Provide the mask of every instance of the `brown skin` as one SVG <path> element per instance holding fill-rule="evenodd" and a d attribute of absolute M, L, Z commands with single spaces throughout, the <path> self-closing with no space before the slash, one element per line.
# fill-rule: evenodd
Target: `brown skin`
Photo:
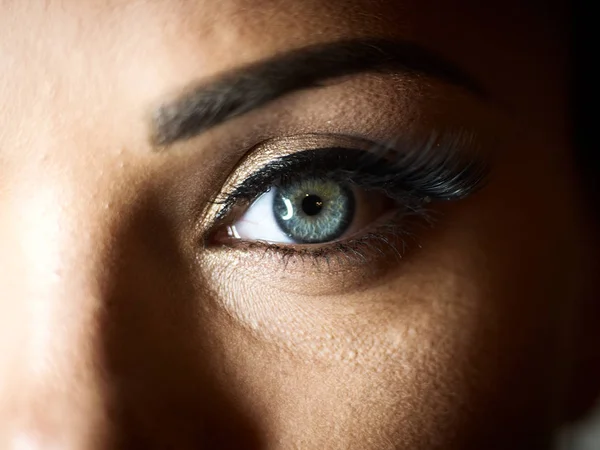
<path fill-rule="evenodd" d="M 557 10 L 547 13 L 503 3 L 496 8 L 453 2 L 238 0 L 204 1 L 2 0 L 0 6 L 0 449 L 210 448 L 359 449 L 537 448 L 546 445 L 553 429 L 564 419 L 570 348 L 579 344 L 568 338 L 586 273 L 586 223 L 572 165 L 566 116 L 565 57 Z M 298 261 L 285 268 L 279 260 L 229 247 L 199 245 L 211 226 L 197 214 L 215 197 L 248 149 L 267 139 L 306 133 L 379 133 L 410 127 L 424 128 L 466 124 L 480 133 L 493 168 L 487 187 L 467 200 L 438 207 L 444 214 L 433 229 L 425 229 L 404 259 L 377 261 L 377 271 L 360 264 L 330 270 Z M 440 82 L 363 76 L 314 92 L 297 93 L 164 152 L 156 152 L 149 141 L 148 115 L 154 106 L 193 82 L 292 48 L 362 35 L 411 40 L 437 52 L 469 72 L 491 95 L 485 102 Z M 381 113 L 380 104 L 391 95 L 397 100 Z"/>

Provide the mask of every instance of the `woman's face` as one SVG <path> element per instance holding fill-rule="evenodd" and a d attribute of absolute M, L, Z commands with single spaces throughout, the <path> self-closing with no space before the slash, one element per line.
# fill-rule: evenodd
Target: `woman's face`
<path fill-rule="evenodd" d="M 579 290 L 582 267 L 580 206 L 575 188 L 565 116 L 564 51 L 557 12 L 513 5 L 424 1 L 202 0 L 192 1 L 2 0 L 0 6 L 0 449 L 210 448 L 359 449 L 538 448 L 560 419 L 561 368 L 565 351 L 564 324 Z"/>

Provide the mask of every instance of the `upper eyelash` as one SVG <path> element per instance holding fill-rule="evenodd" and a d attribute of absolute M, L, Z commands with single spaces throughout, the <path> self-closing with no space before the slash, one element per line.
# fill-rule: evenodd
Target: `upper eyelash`
<path fill-rule="evenodd" d="M 250 203 L 276 183 L 286 183 L 307 175 L 318 176 L 356 185 L 364 189 L 379 190 L 394 200 L 408 206 L 416 200 L 454 200 L 463 198 L 475 191 L 483 184 L 488 172 L 488 166 L 481 160 L 472 156 L 467 156 L 462 147 L 470 147 L 472 138 L 462 133 L 455 135 L 449 139 L 442 139 L 440 135 L 434 133 L 420 146 L 414 146 L 407 151 L 402 151 L 386 146 L 374 145 L 369 151 L 335 147 L 305 150 L 273 160 L 250 176 L 230 192 L 217 201 L 221 206 L 217 219 L 223 219 L 238 202 L 243 201 Z"/>

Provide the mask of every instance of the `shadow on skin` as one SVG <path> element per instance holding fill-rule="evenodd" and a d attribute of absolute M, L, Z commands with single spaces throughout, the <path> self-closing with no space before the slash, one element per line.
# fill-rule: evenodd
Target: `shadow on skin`
<path fill-rule="evenodd" d="M 119 236 L 115 247 L 120 249 L 111 266 L 112 282 L 102 324 L 104 332 L 103 355 L 109 400 L 110 448 L 129 449 L 194 449 L 205 448 L 258 450 L 263 447 L 257 423 L 242 411 L 241 401 L 223 387 L 223 365 L 206 325 L 212 322 L 206 316 L 209 308 L 200 303 L 210 298 L 199 298 L 196 280 L 181 251 L 174 227 L 151 204 L 141 205 L 133 215 L 132 220 Z"/>

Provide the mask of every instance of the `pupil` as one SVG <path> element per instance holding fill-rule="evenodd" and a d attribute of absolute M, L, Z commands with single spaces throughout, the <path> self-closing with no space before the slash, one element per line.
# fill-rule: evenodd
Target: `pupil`
<path fill-rule="evenodd" d="M 305 214 L 309 216 L 313 216 L 319 214 L 323 207 L 323 201 L 319 196 L 311 194 L 307 194 L 302 201 L 302 209 Z"/>

